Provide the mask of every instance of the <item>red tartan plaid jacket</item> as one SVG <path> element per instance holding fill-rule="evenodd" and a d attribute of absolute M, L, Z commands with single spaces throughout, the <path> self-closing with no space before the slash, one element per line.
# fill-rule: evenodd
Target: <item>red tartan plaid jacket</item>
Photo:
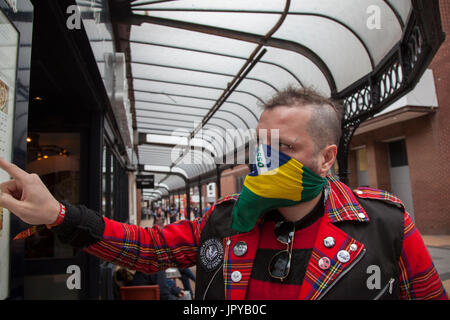
<path fill-rule="evenodd" d="M 87 252 L 109 262 L 147 273 L 152 273 L 171 267 L 187 268 L 196 265 L 200 237 L 203 228 L 217 205 L 225 201 L 235 201 L 238 195 L 231 195 L 220 200 L 202 217 L 192 221 L 182 220 L 163 227 L 144 228 L 121 223 L 105 218 L 105 228 L 102 240 L 84 249 Z M 398 198 L 384 191 L 367 188 L 357 188 L 354 194 L 347 186 L 332 178 L 328 178 L 331 189 L 325 207 L 325 215 L 322 220 L 315 242 L 312 254 L 306 270 L 305 279 L 302 284 L 299 299 L 316 300 L 323 291 L 332 286 L 334 281 L 357 259 L 362 256 L 364 245 L 336 227 L 335 223 L 345 221 L 353 221 L 361 223 L 368 223 L 370 219 L 363 207 L 358 202 L 356 197 L 381 200 L 403 205 Z M 403 244 L 399 261 L 398 260 L 400 295 L 401 299 L 448 299 L 430 256 L 418 231 L 408 214 L 404 209 L 404 231 Z M 223 261 L 226 300 L 245 299 L 252 268 L 257 249 L 261 229 L 256 225 L 253 230 L 222 239 L 224 248 Z M 344 264 L 338 263 L 329 270 L 321 270 L 318 266 L 319 252 L 324 252 L 323 236 L 334 236 L 337 245 L 335 255 L 343 244 L 347 249 L 353 244 L 357 244 L 357 250 L 350 252 L 350 260 Z M 245 241 L 248 245 L 248 250 L 244 257 L 238 257 L 233 254 L 232 245 L 240 241 Z M 237 270 L 241 272 L 243 278 L 237 283 L 231 282 L 231 273 Z"/>

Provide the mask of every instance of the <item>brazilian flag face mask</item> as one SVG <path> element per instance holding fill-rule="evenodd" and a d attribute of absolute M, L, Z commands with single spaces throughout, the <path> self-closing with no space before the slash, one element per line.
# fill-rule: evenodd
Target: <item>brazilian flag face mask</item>
<path fill-rule="evenodd" d="M 232 228 L 238 231 L 247 232 L 251 230 L 260 216 L 269 211 L 281 207 L 292 206 L 304 202 L 310 201 L 320 194 L 324 187 L 328 183 L 327 179 L 320 176 L 309 169 L 296 160 L 285 154 L 267 145 L 259 145 L 256 155 L 256 163 L 252 165 L 250 174 L 246 177 L 242 191 L 238 199 L 233 208 L 232 215 Z"/>

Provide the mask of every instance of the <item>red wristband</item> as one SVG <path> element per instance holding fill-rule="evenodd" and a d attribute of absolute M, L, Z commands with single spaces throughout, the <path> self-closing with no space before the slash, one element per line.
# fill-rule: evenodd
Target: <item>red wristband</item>
<path fill-rule="evenodd" d="M 58 225 L 62 223 L 65 217 L 66 210 L 65 206 L 60 203 L 60 210 L 56 220 L 53 224 L 48 224 L 46 225 L 48 229 L 49 229 Z"/>
<path fill-rule="evenodd" d="M 21 232 L 14 237 L 13 240 L 23 239 L 28 237 L 34 234 L 38 231 L 38 226 L 33 226 Z M 64 205 L 60 204 L 60 210 L 56 220 L 53 224 L 48 224 L 45 226 L 49 229 L 58 225 L 62 223 L 65 217 L 66 209 Z"/>

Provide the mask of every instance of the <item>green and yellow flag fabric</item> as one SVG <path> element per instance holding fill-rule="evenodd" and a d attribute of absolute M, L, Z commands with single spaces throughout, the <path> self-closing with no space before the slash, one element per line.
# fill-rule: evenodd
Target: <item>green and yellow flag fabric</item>
<path fill-rule="evenodd" d="M 251 171 L 247 176 L 244 182 L 243 188 L 237 202 L 235 204 L 232 213 L 232 228 L 238 231 L 247 232 L 253 228 L 256 222 L 261 215 L 273 209 L 295 205 L 301 202 L 307 202 L 319 195 L 323 188 L 328 183 L 327 179 L 320 176 L 303 165 L 298 161 L 283 153 L 266 145 L 259 145 L 256 156 L 256 163 L 251 165 Z"/>

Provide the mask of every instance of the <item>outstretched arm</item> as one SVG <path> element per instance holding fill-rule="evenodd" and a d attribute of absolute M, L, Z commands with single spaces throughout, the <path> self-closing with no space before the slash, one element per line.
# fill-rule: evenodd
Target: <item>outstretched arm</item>
<path fill-rule="evenodd" d="M 193 221 L 181 221 L 163 228 L 156 226 L 152 228 L 143 228 L 118 222 L 105 218 L 101 214 L 82 206 L 76 206 L 63 202 L 66 208 L 64 220 L 54 229 L 61 241 L 83 249 L 87 252 L 107 261 L 147 273 L 151 273 L 173 266 L 184 268 L 194 265 L 196 261 L 197 249 L 201 231 L 209 215 Z M 56 221 L 60 211 L 60 204 L 51 194 L 36 174 L 29 174 L 12 164 L 0 158 L 0 168 L 8 172 L 12 180 L 0 184 L 0 206 L 5 207 L 26 223 L 36 225 L 44 224 L 51 225 Z"/>

